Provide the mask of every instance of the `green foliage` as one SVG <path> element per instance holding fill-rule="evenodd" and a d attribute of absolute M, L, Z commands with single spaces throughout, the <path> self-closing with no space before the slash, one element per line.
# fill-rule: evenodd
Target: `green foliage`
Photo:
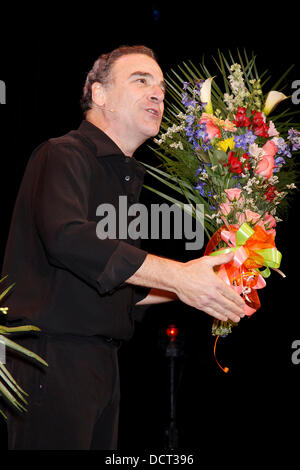
<path fill-rule="evenodd" d="M 4 365 L 0 360 L 0 394 L 5 398 L 7 402 L 21 412 L 26 411 L 25 406 L 28 404 L 26 398 L 28 395 L 17 383 Z M 5 348 L 16 351 L 25 356 L 32 358 L 44 366 L 48 365 L 41 357 L 29 350 L 19 345 L 15 342 L 8 338 L 9 335 L 34 331 L 40 331 L 40 329 L 32 325 L 26 325 L 15 327 L 7 327 L 3 325 L 0 325 L 0 343 L 4 345 Z M 14 284 L 12 284 L 0 294 L 0 300 L 2 300 L 6 294 L 10 291 Z M 7 309 L 1 307 L 0 312 L 6 315 Z M 6 419 L 5 413 L 0 408 L 0 414 Z M 0 281 L 1 283 L 8 276 L 4 276 Z"/>

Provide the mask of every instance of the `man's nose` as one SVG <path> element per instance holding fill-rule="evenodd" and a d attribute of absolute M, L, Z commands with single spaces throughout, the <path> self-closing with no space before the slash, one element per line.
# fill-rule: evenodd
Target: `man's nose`
<path fill-rule="evenodd" d="M 159 103 L 163 101 L 164 99 L 164 93 L 160 86 L 153 86 L 150 95 L 150 100 L 153 102 Z"/>

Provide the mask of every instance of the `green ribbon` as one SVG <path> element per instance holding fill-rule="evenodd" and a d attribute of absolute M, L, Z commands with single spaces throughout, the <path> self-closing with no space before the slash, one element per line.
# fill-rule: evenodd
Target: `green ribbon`
<path fill-rule="evenodd" d="M 270 268 L 276 269 L 280 266 L 282 255 L 276 248 L 268 248 L 264 249 L 258 250 L 253 250 L 263 258 L 264 262 L 265 269 L 261 271 L 258 269 L 254 269 L 265 278 L 269 277 L 271 273 Z M 212 256 L 222 254 L 226 254 L 230 252 L 235 252 L 248 241 L 255 232 L 245 221 L 236 233 L 236 246 L 223 249 L 211 253 Z"/>

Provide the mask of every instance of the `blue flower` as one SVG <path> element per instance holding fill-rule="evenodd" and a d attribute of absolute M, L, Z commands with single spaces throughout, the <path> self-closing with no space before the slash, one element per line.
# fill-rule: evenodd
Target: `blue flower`
<path fill-rule="evenodd" d="M 291 142 L 292 146 L 292 151 L 296 151 L 300 150 L 300 132 L 292 128 L 288 130 L 288 135 L 287 139 Z"/>
<path fill-rule="evenodd" d="M 204 152 L 208 151 L 209 150 L 213 150 L 213 148 L 211 144 L 203 142 L 202 147 L 201 147 Z"/>
<path fill-rule="evenodd" d="M 191 114 L 190 114 L 186 116 L 186 122 L 188 125 L 192 125 L 193 124 L 195 120 L 195 116 Z"/>
<path fill-rule="evenodd" d="M 257 136 L 252 133 L 253 132 L 249 130 L 244 134 L 235 136 L 234 139 L 236 149 L 237 148 L 241 148 L 245 150 L 243 151 L 247 151 L 250 144 L 254 143 L 254 142 L 257 137 Z"/>
<path fill-rule="evenodd" d="M 188 93 L 182 93 L 182 99 L 181 101 L 183 105 L 187 108 L 191 106 L 191 107 L 195 108 L 196 104 L 197 104 L 195 100 L 192 97 L 191 99 Z"/>
<path fill-rule="evenodd" d="M 198 139 L 202 139 L 204 142 L 207 139 L 208 135 L 206 132 L 206 124 L 197 124 L 197 127 L 195 133 L 195 137 Z"/>
<path fill-rule="evenodd" d="M 203 78 L 202 80 L 196 79 L 195 82 L 195 86 L 197 91 L 200 91 L 204 82 L 206 81 Z"/>
<path fill-rule="evenodd" d="M 188 142 L 194 141 L 195 140 L 194 135 L 194 130 L 192 126 L 186 126 L 185 129 L 185 133 L 188 138 Z"/>
<path fill-rule="evenodd" d="M 280 156 L 279 156 L 275 158 L 275 164 L 273 172 L 275 173 L 279 172 L 280 168 L 279 165 L 281 165 L 285 164 L 285 160 Z"/>
<path fill-rule="evenodd" d="M 205 183 L 203 181 L 199 180 L 197 186 L 193 187 L 198 190 L 201 196 L 204 197 L 205 195 L 205 189 L 204 191 Z"/>
<path fill-rule="evenodd" d="M 201 147 L 198 142 L 194 139 L 193 142 L 193 148 L 196 152 L 197 151 L 201 149 Z"/>
<path fill-rule="evenodd" d="M 280 138 L 276 139 L 276 145 L 278 149 L 277 152 L 278 155 L 287 156 L 285 157 L 291 158 L 292 156 L 291 154 L 289 145 L 285 142 L 283 138 Z"/>

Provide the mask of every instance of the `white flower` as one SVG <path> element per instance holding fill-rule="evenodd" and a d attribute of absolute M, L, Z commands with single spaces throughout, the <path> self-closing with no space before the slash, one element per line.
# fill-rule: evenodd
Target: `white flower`
<path fill-rule="evenodd" d="M 228 111 L 233 112 L 234 110 L 234 99 L 233 95 L 228 95 L 230 94 L 226 93 L 224 95 L 224 101 L 227 107 Z"/>
<path fill-rule="evenodd" d="M 213 77 L 206 79 L 201 87 L 200 94 L 200 100 L 202 103 L 206 103 L 205 110 L 205 112 L 209 114 L 213 114 L 213 111 L 211 99 L 211 83 L 214 77 Z"/>
<path fill-rule="evenodd" d="M 278 104 L 282 101 L 288 98 L 287 96 L 280 92 L 272 90 L 268 94 L 263 108 L 263 112 L 266 116 L 271 113 Z"/>
<path fill-rule="evenodd" d="M 183 150 L 183 146 L 181 141 L 177 142 L 177 143 L 175 142 L 171 144 L 170 145 L 171 149 L 172 148 Z"/>
<path fill-rule="evenodd" d="M 261 156 L 263 152 L 263 149 L 259 147 L 256 143 L 253 143 L 249 145 L 249 147 L 248 151 L 249 155 L 256 159 L 259 159 Z"/>
<path fill-rule="evenodd" d="M 186 114 L 182 113 L 184 112 L 179 112 L 177 115 L 177 117 L 181 120 L 185 120 L 186 118 Z"/>
<path fill-rule="evenodd" d="M 278 176 L 274 175 L 270 178 L 269 179 L 269 183 L 272 185 L 276 185 L 279 181 L 279 180 Z"/>
<path fill-rule="evenodd" d="M 224 96 L 224 100 L 226 103 L 229 110 L 231 111 L 239 106 L 243 106 L 244 104 L 245 98 L 249 97 L 250 94 L 246 87 L 244 83 L 243 75 L 240 64 L 233 64 L 230 68 L 232 74 L 228 76 L 229 81 L 234 97 L 234 98 L 230 95 Z M 229 105 L 232 109 L 229 109 Z M 228 99 L 228 104 L 227 102 Z"/>

